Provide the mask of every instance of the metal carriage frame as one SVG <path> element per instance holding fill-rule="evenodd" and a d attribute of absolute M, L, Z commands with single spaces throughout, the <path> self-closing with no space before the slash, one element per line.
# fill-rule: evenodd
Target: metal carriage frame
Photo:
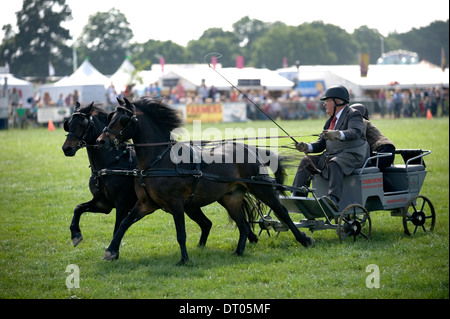
<path fill-rule="evenodd" d="M 368 166 L 374 159 L 377 164 L 379 158 L 392 155 L 391 153 L 379 153 L 367 159 L 362 168 L 356 169 L 351 175 L 344 177 L 344 194 L 338 205 L 338 210 L 332 207 L 324 198 L 328 191 L 328 181 L 318 174 L 313 177 L 312 188 L 301 187 L 301 191 L 307 191 L 312 197 L 303 197 L 280 195 L 280 200 L 291 214 L 301 214 L 306 218 L 294 223 L 296 227 L 309 229 L 311 232 L 328 229 L 335 230 L 341 242 L 348 238 L 355 241 L 359 238 L 370 239 L 372 231 L 372 223 L 370 212 L 383 210 L 391 212 L 391 216 L 401 217 L 405 234 L 410 235 L 414 234 L 420 229 L 428 233 L 434 229 L 436 216 L 433 204 L 427 197 L 419 194 L 427 173 L 423 157 L 432 152 L 418 149 L 401 149 L 394 152 L 403 158 L 405 164 L 398 164 L 388 167 L 382 172 L 375 166 Z M 284 224 L 271 216 L 271 210 L 267 215 L 262 211 L 258 202 L 251 198 L 251 200 L 260 217 L 256 222 L 261 228 L 260 235 L 265 229 L 270 236 L 269 229 L 278 232 L 289 230 Z M 296 189 L 288 187 L 291 191 Z"/>

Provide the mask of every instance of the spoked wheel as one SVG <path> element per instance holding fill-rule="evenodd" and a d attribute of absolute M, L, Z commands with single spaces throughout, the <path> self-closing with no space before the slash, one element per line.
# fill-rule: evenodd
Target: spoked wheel
<path fill-rule="evenodd" d="M 420 196 L 413 197 L 407 204 L 404 209 L 403 214 L 403 219 L 404 233 L 407 235 L 411 235 L 410 229 L 413 230 L 414 235 L 419 227 L 425 232 L 430 232 L 434 229 L 435 223 L 435 211 L 433 206 L 430 200 L 424 196 L 418 195 Z"/>
<path fill-rule="evenodd" d="M 361 236 L 367 240 L 371 237 L 372 225 L 370 216 L 368 211 L 362 205 L 356 204 L 352 204 L 347 206 L 340 216 L 338 222 L 338 226 L 337 231 L 339 238 L 341 242 L 348 238 L 353 238 L 353 241 L 356 242 L 357 237 Z"/>

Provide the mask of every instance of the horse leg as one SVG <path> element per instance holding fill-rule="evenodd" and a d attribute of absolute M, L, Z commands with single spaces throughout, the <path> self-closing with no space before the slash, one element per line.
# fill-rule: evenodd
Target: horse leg
<path fill-rule="evenodd" d="M 201 229 L 201 234 L 198 246 L 199 247 L 205 246 L 206 244 L 209 233 L 212 226 L 212 222 L 205 216 L 200 207 L 192 210 L 186 210 L 186 214 L 194 221 L 198 224 Z"/>
<path fill-rule="evenodd" d="M 107 248 L 103 257 L 104 260 L 113 260 L 119 258 L 119 249 L 121 241 L 127 230 L 130 226 L 148 214 L 150 214 L 160 207 L 154 206 L 148 208 L 145 204 L 143 205 L 138 202 L 131 211 L 122 221 L 119 227 L 115 233 L 113 238 L 108 248 Z"/>
<path fill-rule="evenodd" d="M 249 236 L 250 231 L 250 227 L 248 223 L 245 219 L 244 213 L 242 209 L 242 204 L 243 194 L 239 192 L 239 195 L 233 194 L 228 194 L 223 197 L 219 202 L 228 212 L 230 216 L 236 224 L 238 228 L 240 233 L 237 247 L 235 251 L 235 255 L 242 256 L 245 249 L 246 241 Z"/>
<path fill-rule="evenodd" d="M 81 215 L 86 212 L 101 213 L 108 214 L 113 209 L 110 205 L 94 197 L 93 199 L 87 202 L 77 205 L 74 211 L 73 217 L 70 225 L 71 237 L 74 248 L 83 240 L 83 237 L 79 226 Z"/>
<path fill-rule="evenodd" d="M 257 236 L 252 230 L 251 226 L 248 224 L 249 231 L 248 238 L 249 242 L 252 243 L 256 243 L 258 242 L 258 238 Z"/>
<path fill-rule="evenodd" d="M 276 193 L 270 188 L 270 189 L 263 187 L 254 187 L 250 186 L 250 192 L 254 195 L 273 210 L 275 214 L 291 231 L 294 235 L 297 241 L 301 243 L 305 247 L 314 246 L 314 240 L 303 232 L 300 232 L 291 219 L 287 210 L 281 203 L 278 198 Z"/>
<path fill-rule="evenodd" d="M 113 233 L 113 237 L 115 235 L 120 225 L 123 220 L 133 208 L 137 202 L 137 198 L 135 197 L 135 193 L 133 190 L 132 192 L 126 193 L 121 193 L 118 195 L 118 199 L 116 205 L 116 219 Z"/>
<path fill-rule="evenodd" d="M 176 264 L 179 266 L 185 264 L 189 259 L 186 246 L 186 234 L 185 227 L 184 210 L 182 206 L 183 205 L 179 205 L 174 207 L 171 211 L 175 224 L 176 230 L 177 241 L 180 247 L 181 254 L 181 258 L 179 262 Z"/>

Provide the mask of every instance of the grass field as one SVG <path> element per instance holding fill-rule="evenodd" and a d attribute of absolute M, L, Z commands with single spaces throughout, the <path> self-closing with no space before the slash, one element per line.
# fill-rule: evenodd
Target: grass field
<path fill-rule="evenodd" d="M 401 218 L 393 217 L 386 211 L 371 212 L 373 230 L 371 240 L 340 243 L 335 231 L 328 230 L 311 233 L 316 243 L 315 248 L 306 249 L 297 243 L 290 231 L 269 237 L 263 232 L 257 244 L 248 244 L 243 258 L 232 255 L 238 240 L 238 230 L 229 222 L 227 213 L 217 204 L 209 205 L 204 211 L 214 224 L 206 248 L 196 248 L 200 233 L 198 226 L 186 218 L 190 261 L 185 267 L 174 266 L 180 257 L 172 216 L 162 211 L 157 211 L 131 227 L 122 241 L 120 260 L 105 263 L 101 258 L 111 239 L 115 216 L 115 211 L 108 215 L 86 213 L 81 220 L 84 241 L 74 249 L 71 242 L 69 228 L 74 206 L 91 198 L 87 185 L 90 172 L 85 149 L 72 158 L 66 158 L 61 149 L 66 134 L 60 127 L 50 133 L 45 127 L 22 130 L 11 129 L 0 131 L 0 298 L 59 298 L 162 298 L 178 299 L 195 298 L 277 298 L 388 299 L 449 299 L 449 118 L 432 119 L 396 119 L 374 120 L 375 125 L 396 143 L 397 148 L 419 148 L 433 151 L 425 158 L 428 173 L 420 194 L 429 198 L 434 205 L 437 217 L 435 231 L 431 233 L 419 233 L 411 237 L 404 235 Z M 294 121 L 280 121 L 280 125 L 293 135 L 303 135 L 320 132 L 324 120 Z M 365 281 L 371 273 L 365 270 L 371 264 L 379 267 L 380 288 L 368 288 Z M 73 272 L 65 272 L 68 265 L 79 266 L 79 288 L 67 289 L 66 280 Z M 275 127 L 271 122 L 262 122 L 213 125 L 222 131 L 227 127 Z M 295 170 L 291 169 L 288 184 L 292 181 Z M 304 141 L 313 141 L 315 137 L 304 137 Z M 300 220 L 303 216 L 291 216 L 295 220 Z M 279 144 L 290 142 L 284 139 Z"/>

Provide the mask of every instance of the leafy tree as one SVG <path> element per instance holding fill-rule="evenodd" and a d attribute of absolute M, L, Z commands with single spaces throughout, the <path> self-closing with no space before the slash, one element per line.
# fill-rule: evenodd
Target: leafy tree
<path fill-rule="evenodd" d="M 251 46 L 254 40 L 261 36 L 263 34 L 270 28 L 270 24 L 257 19 L 250 19 L 247 15 L 233 24 L 232 27 L 238 38 L 241 46 Z"/>
<path fill-rule="evenodd" d="M 77 51 L 82 60 L 88 57 L 93 65 L 103 74 L 113 74 L 121 64 L 128 53 L 130 46 L 130 40 L 133 36 L 133 33 L 129 26 L 129 23 L 123 13 L 113 7 L 107 12 L 99 12 L 89 17 L 88 23 L 83 29 L 82 34 L 77 40 Z"/>
<path fill-rule="evenodd" d="M 18 33 L 13 36 L 10 27 L 4 25 L 4 29 L 8 31 L 8 37 L 3 43 L 1 49 L 1 54 L 4 60 L 9 63 L 11 72 L 21 75 L 34 76 L 40 76 L 44 77 L 48 75 L 48 64 L 51 62 L 57 71 L 64 72 L 65 61 L 64 57 L 68 49 L 64 42 L 71 39 L 69 31 L 61 26 L 62 22 L 71 19 L 71 11 L 68 5 L 65 4 L 65 0 L 24 0 L 22 9 L 16 13 L 17 19 Z"/>
<path fill-rule="evenodd" d="M 298 27 L 288 26 L 283 23 L 276 23 L 262 36 L 255 40 L 254 47 L 251 53 L 251 62 L 256 67 L 266 67 L 270 69 L 275 69 L 280 68 L 284 57 L 286 57 L 289 64 L 293 64 L 295 60 L 300 60 L 302 64 L 318 64 L 322 61 L 333 61 L 337 59 L 329 50 L 325 35 L 322 30 L 313 28 L 306 24 L 302 28 Z"/>
<path fill-rule="evenodd" d="M 448 62 L 449 34 L 449 20 L 445 21 L 435 21 L 428 26 L 417 29 L 415 28 L 406 33 L 400 34 L 393 34 L 389 36 L 398 41 L 399 47 L 394 49 L 403 49 L 413 51 L 418 53 L 420 59 L 426 58 L 425 59 L 439 66 L 441 62 L 441 50 L 442 48 L 446 49 L 447 60 Z"/>
<path fill-rule="evenodd" d="M 154 63 L 159 63 L 159 57 L 164 57 L 166 63 L 188 63 L 186 52 L 186 48 L 175 43 L 171 41 L 165 41 L 153 40 L 151 39 L 146 42 L 142 44 L 133 44 L 133 62 L 138 62 L 143 65 L 150 65 Z"/>
<path fill-rule="evenodd" d="M 371 29 L 366 26 L 361 26 L 353 32 L 353 36 L 354 40 L 358 43 L 360 53 L 368 53 L 370 56 L 370 63 L 375 64 L 377 60 L 382 54 L 381 43 L 385 41 L 381 34 L 375 29 Z"/>
<path fill-rule="evenodd" d="M 308 26 L 314 29 L 324 33 L 325 38 L 328 45 L 328 48 L 332 53 L 329 61 L 324 61 L 320 64 L 354 64 L 358 63 L 359 52 L 362 52 L 358 48 L 358 44 L 352 36 L 343 29 L 337 26 L 330 24 L 325 24 L 321 21 L 317 21 L 310 24 L 303 24 L 298 28 L 307 30 Z"/>
<path fill-rule="evenodd" d="M 205 56 L 209 53 L 219 53 L 223 56 L 217 61 L 222 64 L 223 67 L 234 67 L 236 58 L 240 54 L 239 45 L 239 40 L 235 33 L 231 32 L 225 32 L 219 28 L 211 28 L 206 30 L 198 40 L 192 40 L 187 44 L 188 59 L 193 63 L 204 63 Z"/>

